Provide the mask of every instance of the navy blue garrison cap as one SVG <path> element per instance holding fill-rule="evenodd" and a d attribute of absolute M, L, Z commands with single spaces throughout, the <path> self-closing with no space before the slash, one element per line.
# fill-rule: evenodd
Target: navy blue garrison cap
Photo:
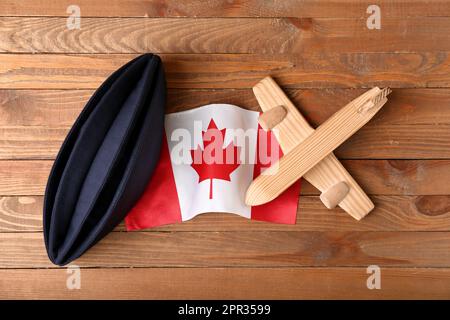
<path fill-rule="evenodd" d="M 64 265 L 79 257 L 118 225 L 142 194 L 150 178 L 159 159 L 160 146 L 163 138 L 164 112 L 166 89 L 164 70 L 160 58 L 152 54 L 144 54 L 131 61 L 112 74 L 93 95 L 79 116 L 65 140 L 55 161 L 49 177 L 45 194 L 43 223 L 45 244 L 50 261 L 58 265 Z"/>

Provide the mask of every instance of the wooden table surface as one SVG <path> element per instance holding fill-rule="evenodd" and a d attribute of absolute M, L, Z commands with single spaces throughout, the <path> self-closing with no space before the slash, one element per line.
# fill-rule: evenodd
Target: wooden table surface
<path fill-rule="evenodd" d="M 156 1 L 82 0 L 1 0 L 0 9 L 0 298 L 7 298 L 330 298 L 450 298 L 450 3 L 444 0 L 376 1 L 381 9 L 381 30 L 368 30 L 366 9 L 374 1 L 244 1 L 222 0 L 196 1 L 160 0 Z M 47 258 L 42 237 L 42 198 L 50 167 L 66 133 L 91 94 L 110 73 L 135 56 L 145 52 L 159 53 L 164 61 L 168 82 L 168 112 L 175 111 L 215 102 L 230 103 L 256 110 L 258 106 L 250 88 L 267 74 L 273 76 L 315 127 L 353 98 L 375 85 L 394 88 L 389 102 L 375 118 L 337 150 L 336 154 L 375 202 L 376 209 L 359 223 L 339 209 L 329 211 L 320 203 L 317 190 L 303 182 L 296 225 L 290 226 L 254 222 L 233 215 L 206 214 L 186 223 L 130 233 L 119 227 L 74 264 L 81 268 L 81 289 L 69 290 L 66 285 L 67 269 L 55 267 Z M 81 29 L 68 30 L 66 8 L 73 3 L 81 8 Z M 368 265 L 378 265 L 381 271 L 381 289 L 368 290 Z"/>

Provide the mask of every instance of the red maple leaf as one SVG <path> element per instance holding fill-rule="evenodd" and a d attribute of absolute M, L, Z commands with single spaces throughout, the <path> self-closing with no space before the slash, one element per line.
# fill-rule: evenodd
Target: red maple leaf
<path fill-rule="evenodd" d="M 240 148 L 236 146 L 232 142 L 225 148 L 223 148 L 224 140 L 226 129 L 218 129 L 213 119 L 211 119 L 206 131 L 202 131 L 203 151 L 198 145 L 196 149 L 191 150 L 192 163 L 191 165 L 199 176 L 199 183 L 210 178 L 210 188 L 209 199 L 213 199 L 213 179 L 219 179 L 229 181 L 231 181 L 230 174 L 240 165 L 239 156 Z"/>

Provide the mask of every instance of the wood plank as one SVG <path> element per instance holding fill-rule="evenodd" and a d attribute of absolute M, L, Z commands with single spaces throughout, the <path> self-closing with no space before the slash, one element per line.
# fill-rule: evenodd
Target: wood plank
<path fill-rule="evenodd" d="M 403 87 L 450 87 L 450 56 L 448 52 L 425 53 L 357 53 L 340 54 L 323 52 L 319 55 L 311 55 L 307 53 L 300 55 L 215 54 L 162 54 L 169 88 L 205 88 L 249 88 L 266 76 L 271 75 L 282 87 L 301 88 L 371 87 L 375 86 L 396 88 Z M 126 54 L 116 55 L 69 55 L 47 54 L 4 54 L 0 66 L 0 89 L 95 89 L 115 70 L 137 55 Z"/>
<path fill-rule="evenodd" d="M 431 125 L 382 125 L 368 124 L 351 137 L 336 150 L 335 154 L 341 159 L 450 159 L 450 125 L 435 124 Z M 36 159 L 54 159 L 70 127 L 17 126 L 0 126 L 0 159 L 6 160 L 17 159 L 21 160 Z"/>
<path fill-rule="evenodd" d="M 375 204 L 375 208 L 368 217 L 358 222 L 349 217 L 342 209 L 336 208 L 332 210 L 326 209 L 317 196 L 302 196 L 299 203 L 296 225 L 287 225 L 267 223 L 245 219 L 232 214 L 214 213 L 199 215 L 194 219 L 183 223 L 164 226 L 144 230 L 144 232 L 152 232 L 165 231 L 169 232 L 180 231 L 312 231 L 448 231 L 450 227 L 450 196 L 445 195 L 441 196 L 371 196 Z M 37 232 L 42 231 L 42 210 L 43 196 L 14 196 L 12 197 L 0 197 L 0 232 Z M 125 227 L 123 223 L 117 227 L 115 231 L 124 231 Z"/>
<path fill-rule="evenodd" d="M 114 269 L 81 269 L 80 290 L 68 290 L 66 284 L 69 275 L 64 269 L 0 270 L 0 299 L 175 299 L 371 299 L 450 299 L 450 268 L 381 268 L 381 290 L 369 290 L 366 286 L 368 275 L 365 268 L 333 268 L 162 268 Z"/>
<path fill-rule="evenodd" d="M 248 267 L 339 266 L 366 266 L 374 264 L 384 267 L 390 266 L 415 267 L 450 267 L 450 232 L 331 232 L 241 231 L 237 232 L 112 232 L 74 263 L 84 267 L 184 267 L 188 266 L 205 267 Z M 0 268 L 42 268 L 52 266 L 45 251 L 42 233 L 0 233 Z"/>
<path fill-rule="evenodd" d="M 337 149 L 335 153 L 339 158 L 346 159 L 446 159 L 450 157 L 450 125 L 381 125 L 372 123 L 364 127 Z"/>
<path fill-rule="evenodd" d="M 89 98 L 93 95 L 93 90 L 20 90 L 2 89 L 0 93 L 0 126 L 25 126 L 66 127 L 71 126 Z M 436 89 L 424 88 L 416 88 L 414 89 L 396 89 L 389 96 L 389 104 L 367 125 L 433 125 L 450 124 L 450 89 L 444 88 Z M 353 89 L 331 88 L 329 89 L 288 89 L 284 90 L 292 101 L 312 126 L 316 127 L 327 119 L 344 105 L 363 93 L 367 89 Z M 208 89 L 204 90 L 190 89 L 168 89 L 167 113 L 182 111 L 211 103 L 228 103 L 237 105 L 250 110 L 261 110 L 251 89 Z"/>
<path fill-rule="evenodd" d="M 373 195 L 450 195 L 450 184 L 446 183 L 450 180 L 450 160 L 342 160 L 344 166 L 367 193 Z M 0 195 L 6 196 L 29 195 L 43 195 L 49 172 L 53 162 L 49 160 L 28 160 L 20 161 L 0 160 Z M 302 195 L 317 195 L 319 191 L 304 181 L 302 185 Z"/>
<path fill-rule="evenodd" d="M 71 126 L 88 100 L 93 95 L 93 90 L 0 90 L 0 126 L 33 126 L 52 127 Z"/>
<path fill-rule="evenodd" d="M 51 17 L 0 17 L 0 24 L 2 31 L 0 35 L 0 52 L 19 53 L 141 53 L 149 52 L 170 53 L 228 53 L 297 54 L 304 53 L 320 54 L 324 52 L 391 52 L 450 51 L 450 20 L 446 17 L 422 17 L 394 18 L 384 17 L 381 30 L 369 30 L 366 25 L 366 19 L 326 18 L 208 18 L 82 18 L 82 28 L 70 30 L 67 26 L 67 18 Z"/>
<path fill-rule="evenodd" d="M 52 161 L 0 161 L 0 194 L 5 195 L 43 195 L 52 164 Z"/>
<path fill-rule="evenodd" d="M 42 227 L 43 197 L 39 196 L 25 196 L 21 197 L 0 197 L 0 232 L 15 232 L 38 231 L 42 231 Z"/>
<path fill-rule="evenodd" d="M 391 95 L 388 103 L 373 120 L 337 149 L 337 156 L 344 159 L 409 159 L 442 159 L 450 157 L 450 91 L 446 89 L 399 89 Z M 58 151 L 61 144 L 71 125 L 92 93 L 92 90 L 0 90 L 0 159 L 53 159 Z M 327 90 L 309 89 L 304 90 L 292 89 L 288 92 L 293 97 L 293 101 L 311 122 L 315 126 L 323 122 L 343 105 L 360 94 L 364 90 L 342 89 L 331 89 Z M 252 93 L 248 90 L 198 90 L 170 89 L 169 93 L 168 112 L 185 110 L 202 104 L 218 102 L 233 103 L 254 110 L 259 108 Z"/>
<path fill-rule="evenodd" d="M 290 51 L 300 31 L 288 19 L 251 19 L 247 18 L 225 19 L 221 18 L 207 19 L 189 18 L 183 19 L 163 18 L 146 19 L 138 18 L 82 18 L 83 25 L 81 29 L 69 30 L 66 24 L 67 18 L 44 18 L 2 17 L 0 21 L 2 32 L 0 36 L 0 52 L 16 53 L 20 52 L 29 53 L 141 53 L 149 52 L 170 53 L 284 53 Z M 253 36 L 260 30 L 265 30 L 257 37 Z"/>
<path fill-rule="evenodd" d="M 268 1 L 258 0 L 240 1 L 218 0 L 201 1 L 197 0 L 178 1 L 174 0 L 145 1 L 139 0 L 98 0 L 94 2 L 90 0 L 78 0 L 76 5 L 80 6 L 82 17 L 286 17 L 306 17 L 363 18 L 368 16 L 366 11 L 369 4 L 365 1 L 353 1 L 341 0 L 319 3 L 313 0 Z M 410 0 L 402 0 L 393 2 L 389 0 L 378 0 L 377 3 L 381 8 L 383 16 L 390 17 L 441 16 L 450 16 L 450 8 L 447 1 L 443 0 L 424 1 Z M 69 0 L 24 0 L 20 1 L 4 0 L 0 4 L 0 16 L 67 16 L 66 8 L 74 3 Z"/>

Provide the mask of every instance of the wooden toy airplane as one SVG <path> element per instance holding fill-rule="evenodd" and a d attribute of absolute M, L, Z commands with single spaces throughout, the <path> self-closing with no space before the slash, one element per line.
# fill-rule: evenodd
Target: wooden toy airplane
<path fill-rule="evenodd" d="M 338 205 L 358 221 L 369 213 L 374 207 L 373 203 L 339 161 L 333 153 L 335 149 L 371 119 L 387 101 L 387 95 L 392 91 L 388 88 L 380 89 L 376 86 L 352 101 L 332 116 L 315 130 L 308 123 L 272 78 L 266 77 L 253 88 L 254 93 L 263 111 L 259 119 L 260 125 L 266 130 L 273 130 L 284 154 L 277 163 L 272 165 L 253 181 L 247 191 L 245 201 L 247 205 L 259 205 L 270 201 L 275 198 L 301 177 L 303 177 L 322 192 L 320 198 L 327 208 L 331 209 Z"/>

